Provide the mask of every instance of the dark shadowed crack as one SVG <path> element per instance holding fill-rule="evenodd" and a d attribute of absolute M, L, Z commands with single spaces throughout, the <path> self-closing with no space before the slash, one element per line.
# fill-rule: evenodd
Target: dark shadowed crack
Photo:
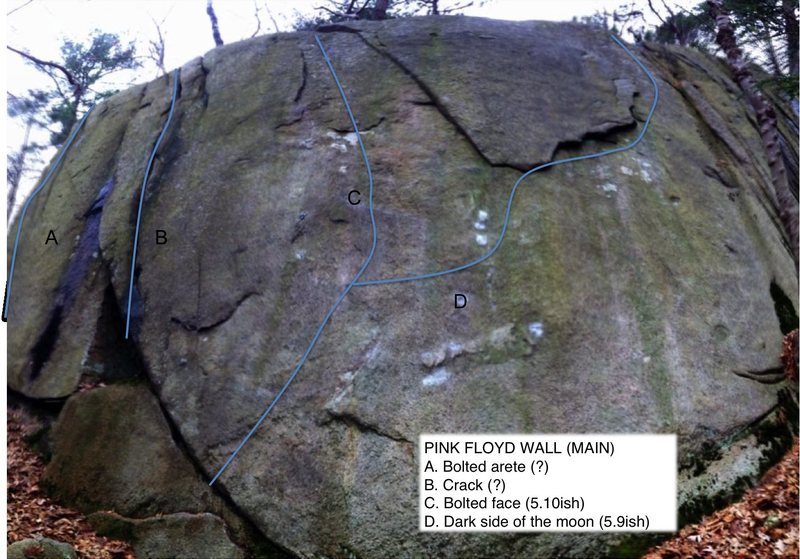
<path fill-rule="evenodd" d="M 385 121 L 385 117 L 381 116 L 378 121 L 374 124 L 364 127 L 359 127 L 359 132 L 361 133 L 373 130 L 383 123 Z M 341 128 L 330 127 L 331 130 L 340 134 L 344 134 L 353 133 L 354 131 L 351 127 Z"/>
<path fill-rule="evenodd" d="M 302 49 L 300 49 L 300 53 L 302 64 L 302 79 L 300 87 L 299 87 L 293 100 L 296 104 L 299 102 L 306 86 L 308 74 L 307 64 L 306 62 L 305 55 Z"/>
<path fill-rule="evenodd" d="M 609 121 L 602 123 L 605 128 L 601 131 L 592 131 L 584 133 L 577 139 L 563 140 L 558 142 L 554 148 L 551 156 L 547 161 L 554 161 L 559 151 L 564 150 L 572 150 L 580 148 L 583 144 L 589 141 L 594 141 L 601 142 L 616 146 L 620 146 L 628 142 L 624 140 L 623 136 L 638 128 L 636 121 L 632 116 L 632 120 L 628 122 L 613 122 Z M 535 167 L 542 163 L 536 163 Z"/>
<path fill-rule="evenodd" d="M 124 316 L 117 297 L 112 297 L 110 303 L 116 306 L 115 315 L 118 319 L 115 324 L 108 323 L 107 327 L 117 329 L 114 339 L 117 345 L 108 345 L 103 348 L 105 354 L 124 354 L 131 357 L 128 366 L 136 371 L 152 394 L 168 427 L 172 442 L 180 452 L 199 478 L 207 483 L 210 479 L 197 455 L 183 437 L 178 426 L 162 399 L 159 385 L 152 378 L 144 360 L 140 349 L 134 339 L 124 339 Z M 233 542 L 241 547 L 250 551 L 252 557 L 270 557 L 292 559 L 296 556 L 271 539 L 260 529 L 258 525 L 233 499 L 220 484 L 215 484 L 208 489 L 219 498 L 223 507 L 219 508 L 209 505 L 206 511 L 223 519 L 227 533 Z M 231 519 L 236 519 L 242 532 L 231 530 Z M 243 534 L 247 541 L 240 539 Z M 112 289 L 110 282 L 107 289 Z"/>
<path fill-rule="evenodd" d="M 384 431 L 377 427 L 364 421 L 364 420 L 349 412 L 338 412 L 327 410 L 329 420 L 322 424 L 330 423 L 332 421 L 339 421 L 362 432 L 374 434 L 391 440 L 399 443 L 414 444 L 396 431 L 390 432 Z"/>
<path fill-rule="evenodd" d="M 66 269 L 60 280 L 55 299 L 55 306 L 46 327 L 31 350 L 31 361 L 30 378 L 35 381 L 45 364 L 49 361 L 59 336 L 62 321 L 69 313 L 76 300 L 79 291 L 93 264 L 100 256 L 99 234 L 102 212 L 106 201 L 114 186 L 114 181 L 112 177 L 103 184 L 88 210 L 84 213 L 84 226 L 79 237 L 79 241 L 71 256 Z"/>
<path fill-rule="evenodd" d="M 141 90 L 137 104 L 137 108 L 132 112 L 138 111 L 142 104 L 148 88 L 149 83 L 145 83 Z"/>
<path fill-rule="evenodd" d="M 759 382 L 765 384 L 776 384 L 785 380 L 785 375 L 781 366 L 778 366 L 759 371 L 733 371 L 738 376 Z"/>
<path fill-rule="evenodd" d="M 708 127 L 721 142 L 727 147 L 740 163 L 747 162 L 749 159 L 741 144 L 740 140 L 736 137 L 734 132 L 727 126 L 723 117 L 715 110 L 696 86 L 687 80 L 680 81 L 680 91 L 689 102 Z"/>
<path fill-rule="evenodd" d="M 713 165 L 707 164 L 702 168 L 703 174 L 718 181 L 725 187 L 732 190 L 738 189 L 738 185 L 734 184 L 730 177 L 723 173 Z"/>
<path fill-rule="evenodd" d="M 236 301 L 226 313 L 219 319 L 209 324 L 197 324 L 188 320 L 184 320 L 174 316 L 169 319 L 176 324 L 188 331 L 201 333 L 215 328 L 228 321 L 236 312 L 241 305 L 248 299 L 253 296 L 263 295 L 261 292 L 251 291 L 246 293 Z"/>
<path fill-rule="evenodd" d="M 208 76 L 210 71 L 204 64 L 204 59 L 205 58 L 201 57 L 200 62 L 200 66 L 202 73 L 200 84 L 200 90 L 202 101 L 203 109 L 207 108 L 209 100 L 209 94 L 206 87 Z"/>
<path fill-rule="evenodd" d="M 276 130 L 294 125 L 302 120 L 304 116 L 306 111 L 306 107 L 301 107 L 294 111 L 297 116 L 288 121 L 277 124 L 273 129 Z"/>
<path fill-rule="evenodd" d="M 307 106 L 299 104 L 307 84 L 308 76 L 308 69 L 304 51 L 299 48 L 302 66 L 302 74 L 301 83 L 293 99 L 294 106 L 291 112 L 291 117 L 288 121 L 281 122 L 274 126 L 274 130 L 288 127 L 298 123 L 303 119 L 307 111 Z"/>
<path fill-rule="evenodd" d="M 88 163 L 87 165 L 83 167 L 79 170 L 74 173 L 70 174 L 70 179 L 74 179 L 79 175 L 83 173 L 89 169 L 92 165 L 92 163 Z"/>
<path fill-rule="evenodd" d="M 321 25 L 316 28 L 316 31 L 322 33 L 337 32 L 341 32 L 360 35 L 360 31 L 344 25 L 333 23 L 335 24 L 329 24 Z"/>

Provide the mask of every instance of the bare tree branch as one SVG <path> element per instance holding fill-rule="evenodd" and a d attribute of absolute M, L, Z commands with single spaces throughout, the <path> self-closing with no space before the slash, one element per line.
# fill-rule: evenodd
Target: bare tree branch
<path fill-rule="evenodd" d="M 149 54 L 148 58 L 154 62 L 163 75 L 167 75 L 164 62 L 165 54 L 165 41 L 162 33 L 161 26 L 164 22 L 164 19 L 160 23 L 152 19 L 152 21 L 156 29 L 158 38 L 157 41 L 151 40 L 149 42 Z"/>
<path fill-rule="evenodd" d="M 675 18 L 675 14 L 671 8 L 669 6 L 666 1 L 667 0 L 662 0 L 662 3 L 667 11 L 670 17 L 674 20 Z"/>
<path fill-rule="evenodd" d="M 206 12 L 211 22 L 212 30 L 212 35 L 216 46 L 221 46 L 224 44 L 220 34 L 218 20 L 215 12 L 213 6 L 212 0 L 207 0 L 207 7 Z"/>
<path fill-rule="evenodd" d="M 374 13 L 374 19 L 381 20 L 386 19 L 386 13 L 389 7 L 389 0 L 376 0 L 375 4 Z"/>
<path fill-rule="evenodd" d="M 275 29 L 276 33 L 280 32 L 279 26 L 278 25 L 269 8 L 268 2 L 264 2 L 264 6 L 265 10 L 273 25 Z"/>
<path fill-rule="evenodd" d="M 33 2 L 33 0 L 28 0 L 28 1 L 24 3 L 16 8 L 8 12 L 7 11 L 7 16 L 9 16 L 19 10 L 23 8 Z"/>
<path fill-rule="evenodd" d="M 253 0 L 254 8 L 254 13 L 257 23 L 257 28 L 250 37 L 251 38 L 255 37 L 261 29 L 261 20 L 259 14 L 260 9 L 258 4 L 258 0 Z"/>
<path fill-rule="evenodd" d="M 663 18 L 659 12 L 657 11 L 653 5 L 652 0 L 648 0 L 648 5 L 651 11 L 659 20 L 662 24 L 667 25 L 668 25 L 667 21 Z"/>
<path fill-rule="evenodd" d="M 464 9 L 473 5 L 474 1 L 470 0 L 470 1 L 460 4 L 455 5 L 451 7 L 442 9 L 441 13 L 446 15 L 455 11 Z"/>
<path fill-rule="evenodd" d="M 54 68 L 63 73 L 69 83 L 74 87 L 78 87 L 79 83 L 73 74 L 70 72 L 63 66 L 57 63 L 40 59 L 28 53 L 21 51 L 10 46 L 6 48 L 39 66 L 42 67 Z"/>

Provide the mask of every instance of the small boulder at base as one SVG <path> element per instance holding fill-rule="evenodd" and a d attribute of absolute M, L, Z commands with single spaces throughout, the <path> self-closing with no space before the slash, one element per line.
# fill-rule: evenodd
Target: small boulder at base
<path fill-rule="evenodd" d="M 51 539 L 42 537 L 37 537 L 16 542 L 8 546 L 7 551 L 7 555 L 8 559 L 77 559 L 78 555 L 71 545 Z"/>
<path fill-rule="evenodd" d="M 89 516 L 89 521 L 98 533 L 110 537 L 123 538 L 131 542 L 138 559 L 159 559 L 167 557 L 174 559 L 196 559 L 202 557 L 211 557 L 221 559 L 243 559 L 243 553 L 227 536 L 223 520 L 215 515 L 207 513 L 196 514 L 178 513 L 143 519 L 134 519 L 107 512 L 98 512 Z"/>

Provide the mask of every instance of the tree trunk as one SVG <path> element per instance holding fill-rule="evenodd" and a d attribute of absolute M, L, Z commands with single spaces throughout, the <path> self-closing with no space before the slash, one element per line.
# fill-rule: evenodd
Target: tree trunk
<path fill-rule="evenodd" d="M 220 34 L 217 18 L 213 7 L 212 0 L 207 0 L 207 13 L 211 22 L 213 38 L 216 46 L 220 46 L 224 44 Z"/>
<path fill-rule="evenodd" d="M 772 71 L 775 76 L 781 77 L 784 75 L 782 70 L 780 61 L 768 28 L 765 28 L 764 33 L 764 42 L 766 46 L 767 54 Z"/>
<path fill-rule="evenodd" d="M 387 11 L 389 7 L 389 0 L 376 0 L 375 4 L 374 15 L 374 19 L 379 20 L 385 20 Z"/>
<path fill-rule="evenodd" d="M 773 186 L 778 204 L 779 217 L 788 237 L 794 259 L 798 262 L 798 207 L 797 202 L 792 194 L 789 181 L 781 154 L 776 117 L 773 107 L 761 94 L 751 73 L 747 67 L 741 51 L 738 47 L 732 24 L 729 16 L 722 6 L 722 0 L 709 0 L 710 15 L 715 20 L 717 27 L 716 42 L 725 54 L 729 65 L 733 71 L 734 77 L 742 90 L 748 103 L 755 112 L 761 138 L 765 148 Z"/>
<path fill-rule="evenodd" d="M 782 0 L 782 9 L 784 20 L 784 26 L 786 37 L 787 56 L 789 63 L 789 73 L 796 76 L 800 73 L 800 58 L 799 54 L 800 48 L 800 31 L 798 28 L 798 20 L 795 15 L 794 0 Z"/>

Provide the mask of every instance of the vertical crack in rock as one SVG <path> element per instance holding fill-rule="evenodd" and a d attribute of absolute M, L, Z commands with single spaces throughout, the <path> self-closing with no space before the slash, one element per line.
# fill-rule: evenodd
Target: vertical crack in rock
<path fill-rule="evenodd" d="M 778 232 L 783 248 L 792 255 L 793 250 L 783 231 L 777 209 L 778 205 L 769 178 L 765 176 L 756 161 L 756 154 L 750 153 L 747 145 L 740 136 L 710 104 L 706 95 L 685 78 L 685 70 L 678 64 L 683 63 L 700 70 L 719 83 L 716 76 L 703 67 L 689 61 L 685 56 L 677 55 L 664 48 L 656 50 L 648 46 L 643 53 L 649 64 L 671 78 L 664 80 L 676 93 L 682 97 L 687 107 L 695 114 L 698 121 L 702 123 L 710 136 L 721 141 L 709 144 L 718 155 L 741 165 L 749 165 L 754 172 L 750 174 L 753 179 L 751 190 L 756 201 Z M 757 129 L 758 125 L 748 112 L 746 114 L 751 125 Z M 704 169 L 705 174 L 722 182 L 726 186 L 730 186 L 719 177 L 712 176 Z M 735 92 L 723 84 L 730 93 L 737 95 L 738 87 Z M 718 143 L 722 143 L 727 149 L 716 148 Z"/>
<path fill-rule="evenodd" d="M 210 74 L 210 69 L 205 66 L 204 61 L 204 57 L 200 57 L 200 66 L 202 73 L 202 77 L 200 83 L 200 90 L 203 108 L 205 109 L 208 107 L 209 99 L 209 94 L 206 86 L 209 74 Z"/>
<path fill-rule="evenodd" d="M 306 105 L 300 103 L 302 96 L 307 85 L 308 77 L 308 67 L 304 51 L 300 48 L 298 48 L 300 55 L 302 67 L 301 76 L 301 82 L 292 101 L 295 105 L 291 111 L 290 119 L 284 122 L 280 122 L 274 126 L 275 130 L 291 126 L 301 121 L 305 115 L 307 109 Z"/>
<path fill-rule="evenodd" d="M 137 377 L 142 379 L 153 396 L 168 427 L 172 441 L 193 469 L 198 478 L 207 483 L 210 479 L 201 462 L 191 447 L 184 439 L 177 424 L 169 412 L 160 395 L 158 385 L 152 379 L 140 349 L 135 341 L 124 338 L 124 314 L 117 297 L 112 296 L 108 302 L 116 308 L 110 315 L 116 317 L 116 322 L 106 322 L 106 327 L 115 330 L 114 335 L 109 337 L 117 345 L 107 345 L 102 349 L 105 355 L 123 354 L 129 356 L 128 367 L 135 371 Z M 256 547 L 256 557 L 263 553 L 267 556 L 294 559 L 296 556 L 276 542 L 272 540 L 260 529 L 258 525 L 223 489 L 221 483 L 209 487 L 210 491 L 218 496 L 231 513 L 241 521 L 249 542 L 239 541 L 238 537 L 231 540 L 244 549 Z M 208 510 L 207 512 L 219 515 L 225 522 L 229 535 L 234 534 L 228 521 L 220 511 Z M 114 292 L 110 281 L 106 289 Z"/>
<path fill-rule="evenodd" d="M 682 80 L 679 85 L 682 86 L 680 90 L 684 97 L 688 99 L 707 126 L 722 143 L 727 147 L 741 164 L 749 160 L 747 155 L 741 146 L 741 143 L 734 133 L 726 124 L 724 120 L 706 99 L 697 87 L 687 80 Z"/>
<path fill-rule="evenodd" d="M 293 100 L 293 102 L 298 103 L 301 99 L 303 93 L 306 86 L 308 75 L 308 70 L 304 52 L 300 48 L 300 53 L 302 64 L 302 79 L 300 87 L 299 87 Z"/>
<path fill-rule="evenodd" d="M 374 45 L 359 32 L 354 32 L 364 44 L 377 53 L 390 61 L 402 71 L 406 75 L 413 80 L 420 89 L 431 101 L 431 103 L 447 122 L 449 122 L 460 135 L 466 139 L 466 140 L 479 156 L 491 167 L 512 168 L 524 173 L 528 169 L 508 164 L 499 164 L 492 161 L 481 149 L 465 128 L 461 124 L 450 112 L 431 88 L 418 76 L 409 68 L 387 50 Z M 342 31 L 338 27 L 346 27 L 338 25 L 336 31 Z"/>
<path fill-rule="evenodd" d="M 30 380 L 36 380 L 45 364 L 49 361 L 57 341 L 62 320 L 70 311 L 93 261 L 100 257 L 99 235 L 102 212 L 106 201 L 114 187 L 114 181 L 111 177 L 103 185 L 90 207 L 84 215 L 84 225 L 78 244 L 69 261 L 66 272 L 62 276 L 56 293 L 54 310 L 46 327 L 31 350 L 31 361 Z"/>
<path fill-rule="evenodd" d="M 174 77 L 177 83 L 174 113 L 172 120 L 156 153 L 147 183 L 140 186 L 131 200 L 131 212 L 130 225 L 134 229 L 139 211 L 139 201 L 142 189 L 146 189 L 144 203 L 151 204 L 160 191 L 159 186 L 167 175 L 174 164 L 186 151 L 180 139 L 179 132 L 183 120 L 184 112 L 179 102 L 180 94 L 182 90 L 180 69 Z M 131 330 L 134 336 L 138 335 L 144 311 L 144 304 L 136 285 L 142 269 L 141 262 L 137 259 L 136 269 L 130 271 L 134 278 L 134 284 L 131 296 Z M 148 153 L 155 149 L 167 121 L 163 121 L 158 128 Z M 170 94 L 168 107 L 172 107 L 172 88 L 168 79 L 167 83 Z M 205 91 L 205 76 L 201 82 L 202 91 Z M 169 113 L 169 109 L 163 115 Z"/>

